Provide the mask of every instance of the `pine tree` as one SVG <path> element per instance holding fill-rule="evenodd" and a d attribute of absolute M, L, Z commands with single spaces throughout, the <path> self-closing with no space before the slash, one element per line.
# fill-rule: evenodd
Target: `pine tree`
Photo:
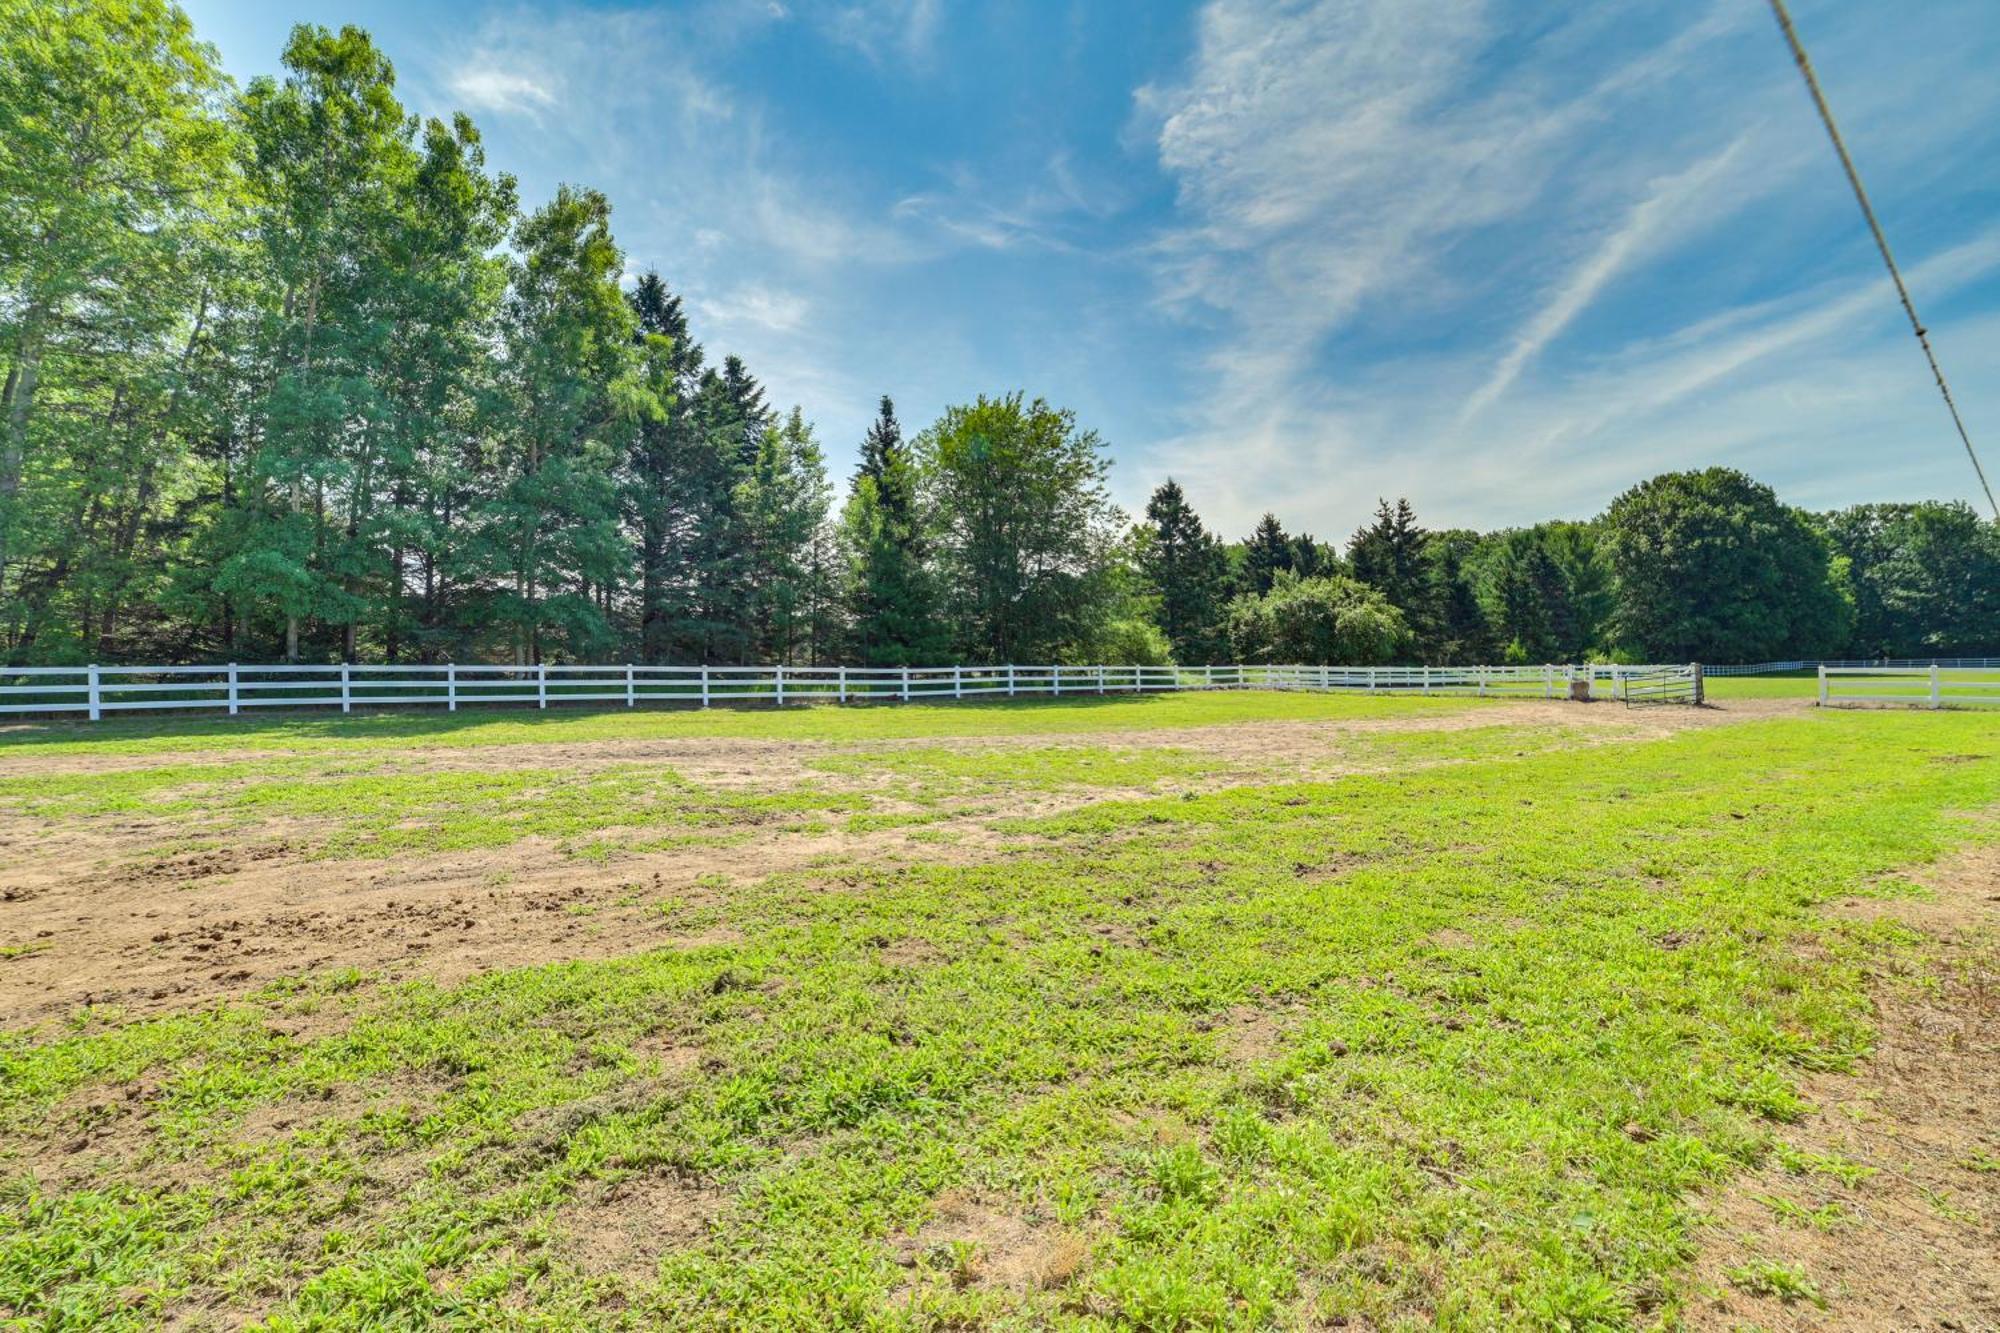
<path fill-rule="evenodd" d="M 697 398 L 703 374 L 704 350 L 692 337 L 680 297 L 672 294 L 655 271 L 641 276 L 629 297 L 636 317 L 643 374 L 660 410 L 644 418 L 629 439 L 621 489 L 626 520 L 634 533 L 637 553 L 639 656 L 648 663 L 665 663 L 679 656 L 700 656 L 704 637 L 697 623 L 694 570 L 700 564 L 707 534 L 726 516 L 732 501 L 733 471 L 708 439 L 697 418 Z"/>
<path fill-rule="evenodd" d="M 1294 552 L 1290 541 L 1275 515 L 1268 512 L 1263 515 L 1252 534 L 1244 543 L 1244 555 L 1240 570 L 1241 585 L 1239 591 L 1259 597 L 1271 590 L 1277 572 L 1293 569 Z"/>
<path fill-rule="evenodd" d="M 1433 655 L 1436 645 L 1436 610 L 1433 600 L 1434 585 L 1429 577 L 1424 556 L 1429 534 L 1416 523 L 1414 512 L 1407 499 L 1398 499 L 1393 509 L 1385 499 L 1380 501 L 1373 521 L 1356 532 L 1349 545 L 1348 561 L 1352 576 L 1378 589 L 1392 605 L 1402 612 L 1412 632 L 1417 653 L 1421 656 Z"/>
<path fill-rule="evenodd" d="M 811 609 L 808 585 L 812 545 L 826 517 L 831 500 L 822 453 L 801 409 L 795 406 L 782 424 L 766 427 L 758 454 L 736 495 L 746 541 L 745 591 L 752 634 L 749 651 L 759 660 L 791 664 L 809 649 Z"/>
<path fill-rule="evenodd" d="M 864 438 L 860 462 L 841 521 L 841 541 L 846 554 L 845 601 L 851 652 L 860 663 L 879 667 L 940 661 L 948 649 L 935 604 L 935 585 L 927 565 L 926 543 L 918 510 L 917 477 L 889 396 L 882 396 L 878 415 Z"/>
<path fill-rule="evenodd" d="M 1154 620 L 1171 644 L 1177 662 L 1198 663 L 1214 661 L 1221 651 L 1221 619 L 1227 591 L 1227 562 L 1220 541 L 1210 534 L 1187 502 L 1180 485 L 1170 478 L 1152 493 L 1138 537 L 1137 566 L 1147 594 L 1152 600 Z"/>
<path fill-rule="evenodd" d="M 488 613 L 510 628 L 515 661 L 542 661 L 552 633 L 573 657 L 605 652 L 612 641 L 603 606 L 629 557 L 618 523 L 614 446 L 636 418 L 660 409 L 639 378 L 634 341 L 635 319 L 616 281 L 623 261 L 609 231 L 609 204 L 600 193 L 564 186 L 552 202 L 523 221 L 517 231 L 503 327 L 506 356 L 497 466 L 500 483 L 477 519 L 485 571 L 499 582 Z"/>

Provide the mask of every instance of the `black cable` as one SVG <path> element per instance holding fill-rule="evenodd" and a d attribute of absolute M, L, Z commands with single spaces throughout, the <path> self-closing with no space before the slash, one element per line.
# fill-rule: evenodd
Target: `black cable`
<path fill-rule="evenodd" d="M 1902 305 L 1906 313 L 1996 520 L 2000 520 L 2000 509 L 1930 343 L 1927 330 L 1921 322 L 1850 155 L 1839 132 L 1815 74 L 1783 0 L 1770 0 L 1771 7 L 1802 75 L 1869 228 L 1891 276 Z"/>

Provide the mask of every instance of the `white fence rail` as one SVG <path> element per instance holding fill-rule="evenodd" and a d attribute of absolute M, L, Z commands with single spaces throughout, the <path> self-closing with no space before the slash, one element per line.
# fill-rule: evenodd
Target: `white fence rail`
<path fill-rule="evenodd" d="M 227 664 L 198 666 L 0 667 L 0 715 L 83 714 L 94 721 L 109 713 L 145 710 L 239 713 L 268 707 L 360 708 L 499 705 L 604 704 L 845 703 L 1225 689 L 1334 690 L 1551 698 L 1570 696 L 1573 682 L 1608 683 L 1611 698 L 1627 698 L 1634 681 L 1668 675 L 1698 680 L 1698 668 L 1606 665 L 1436 667 L 1032 665 L 885 668 L 598 665 L 318 665 Z"/>
<path fill-rule="evenodd" d="M 1927 668 L 1934 665 L 1947 669 L 1965 669 L 1988 670 L 2000 669 L 2000 658 L 1920 658 L 1916 659 L 1807 659 L 1746 664 L 1704 665 L 1704 674 L 1710 676 L 1763 675 L 1809 670 L 1822 666 L 1832 669 L 1865 668 Z"/>
<path fill-rule="evenodd" d="M 1932 708 L 2000 705 L 2000 675 L 1975 668 L 1948 668 L 1936 665 L 1921 667 L 1838 667 L 1822 665 L 1818 672 L 1818 702 L 1822 707 L 1862 702 Z"/>

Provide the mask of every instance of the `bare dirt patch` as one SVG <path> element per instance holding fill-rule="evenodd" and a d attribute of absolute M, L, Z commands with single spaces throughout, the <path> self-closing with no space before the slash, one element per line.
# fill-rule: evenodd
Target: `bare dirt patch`
<path fill-rule="evenodd" d="M 1716 1199 L 1696 1271 L 1702 1291 L 1689 1312 L 1689 1327 L 1699 1330 L 1767 1329 L 1774 1333 L 1843 1330 L 2000 1330 L 2000 948 L 2000 846 L 1963 852 L 1919 874 L 1936 895 L 1928 899 L 1851 899 L 1835 910 L 1862 917 L 1892 916 L 1936 937 L 1940 957 L 1932 985 L 1913 977 L 1887 978 L 1876 994 L 1877 1049 L 1855 1075 L 1811 1077 L 1804 1088 L 1818 1110 L 1782 1135 L 1806 1169 L 1789 1171 L 1779 1162 L 1734 1183 Z M 1787 1291 L 1770 1279 L 1773 1269 L 1801 1278 L 1811 1291 Z M 1839 1168 L 1850 1162 L 1873 1170 L 1863 1178 L 1844 1182 Z"/>
<path fill-rule="evenodd" d="M 653 1282 L 660 1259 L 666 1254 L 702 1243 L 714 1219 L 722 1212 L 727 1197 L 717 1188 L 664 1170 L 595 1186 L 561 1206 L 556 1217 L 564 1254 L 585 1273 L 611 1277 L 626 1285 L 640 1287 Z"/>
<path fill-rule="evenodd" d="M 347 966 L 393 979 L 421 976 L 447 982 L 492 969 L 690 944 L 690 935 L 660 903 L 717 906 L 723 886 L 829 862 L 968 861 L 1003 856 L 1035 841 L 1003 821 L 1053 815 L 1104 800 L 1357 771 L 1341 744 L 1355 735 L 1554 725 L 1606 741 L 1768 715 L 1791 700 L 1704 710 L 1513 700 L 1396 717 L 1031 736 L 934 738 L 849 744 L 701 737 L 465 748 L 383 745 L 368 757 L 399 772 L 493 767 L 569 770 L 656 763 L 705 786 L 773 789 L 805 783 L 866 794 L 874 821 L 809 828 L 749 819 L 718 834 L 659 851 L 614 851 L 608 861 L 585 861 L 546 839 L 528 838 L 500 848 L 355 861 L 318 859 L 337 822 L 271 818 L 213 832 L 211 844 L 190 848 L 186 823 L 142 814 L 67 819 L 0 813 L 0 946 L 0 1029 L 35 1024 L 85 1004 L 118 1004 L 134 1015 L 190 1008 L 242 995 L 276 978 Z M 870 776 L 827 774 L 811 766 L 826 755 L 908 747 L 1001 751 L 1062 745 L 1184 749 L 1226 761 L 1230 771 L 1129 790 L 1096 786 L 977 791 L 917 810 Z M 11 777 L 187 762 L 194 754 L 44 756 L 23 750 L 0 763 Z M 329 765 L 352 763 L 352 753 L 329 752 Z M 1300 873 L 1338 873 L 1334 864 Z"/>
<path fill-rule="evenodd" d="M 1089 1244 L 1079 1233 L 1023 1216 L 1000 1202 L 967 1192 L 952 1192 L 938 1198 L 933 1217 L 901 1243 L 899 1259 L 907 1267 L 925 1266 L 946 1272 L 955 1287 L 990 1287 L 1017 1292 L 1059 1289 L 1080 1273 L 1089 1261 Z"/>
<path fill-rule="evenodd" d="M 903 829 L 863 834 L 771 835 L 736 845 L 692 847 L 621 856 L 607 863 L 579 862 L 545 839 L 532 838 L 501 848 L 368 862 L 249 860 L 227 871 L 203 858 L 184 876 L 101 873 L 87 856 L 67 870 L 46 864 L 0 870 L 0 884 L 29 883 L 6 907 L 8 937 L 35 946 L 19 956 L 0 959 L 0 1028 L 47 1021 L 83 1004 L 117 1004 L 133 1015 L 182 1010 L 245 994 L 277 978 L 350 967 L 391 980 L 423 977 L 447 984 L 487 971 L 565 960 L 613 957 L 653 948 L 721 947 L 739 940 L 724 924 L 687 928 L 685 914 L 726 904 L 728 886 L 819 863 L 860 858 L 880 865 L 915 856 L 934 861 L 1002 854 L 1007 840 L 986 831 L 956 842 L 915 844 Z"/>

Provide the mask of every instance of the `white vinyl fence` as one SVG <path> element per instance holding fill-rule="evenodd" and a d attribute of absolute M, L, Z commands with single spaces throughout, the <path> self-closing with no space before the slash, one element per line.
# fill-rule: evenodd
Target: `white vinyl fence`
<path fill-rule="evenodd" d="M 239 713 L 267 707 L 368 708 L 403 705 L 441 706 L 452 711 L 467 705 L 638 704 L 845 703 L 1227 689 L 1336 690 L 1545 698 L 1569 697 L 1573 682 L 1608 683 L 1610 697 L 1636 702 L 1659 682 L 1699 682 L 1700 668 L 1692 666 L 1368 667 L 1225 665 L 1199 667 L 1007 665 L 891 668 L 596 665 L 227 665 L 0 667 L 0 714 L 84 714 L 95 721 L 107 713 L 141 710 Z"/>
<path fill-rule="evenodd" d="M 1822 666 L 1818 670 L 1818 702 L 1822 707 L 1854 703 L 1896 704 L 1934 709 L 1948 707 L 2000 705 L 2000 672 L 1932 665 L 1922 667 Z"/>
<path fill-rule="evenodd" d="M 1704 665 L 1704 674 L 1708 676 L 1763 675 L 1809 670 L 1822 666 L 1829 668 L 1927 668 L 1933 665 L 1948 669 L 2000 670 L 2000 658 L 1944 658 L 1902 659 L 1888 658 L 1884 659 L 1806 659 L 1748 664 Z"/>

